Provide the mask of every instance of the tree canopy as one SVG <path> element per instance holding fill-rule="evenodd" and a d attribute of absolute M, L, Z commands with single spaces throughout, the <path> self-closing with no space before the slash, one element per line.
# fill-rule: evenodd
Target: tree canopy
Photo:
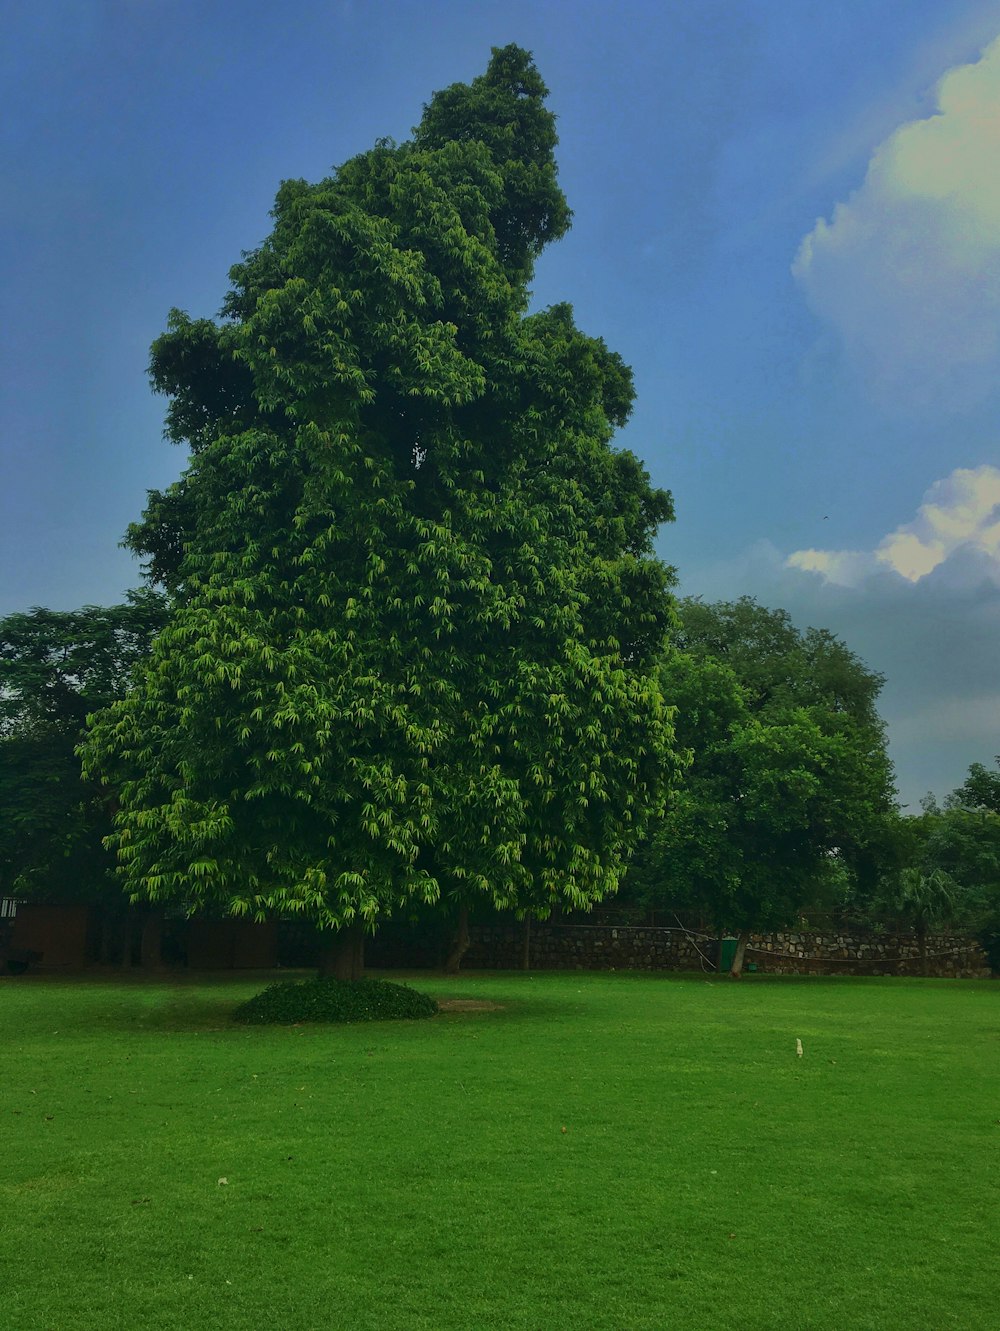
<path fill-rule="evenodd" d="M 76 748 L 82 738 L 87 714 L 104 708 L 125 693 L 133 671 L 148 652 L 151 639 L 166 618 L 163 597 L 148 590 L 129 594 L 127 603 L 111 607 L 88 606 L 66 613 L 39 608 L 0 619 L 0 868 L 0 892 L 23 897 L 81 898 L 107 889 L 110 858 L 101 843 L 111 829 L 107 797 L 100 789 L 82 779 Z"/>
<path fill-rule="evenodd" d="M 843 642 L 826 629 L 797 630 L 786 610 L 763 607 L 754 598 L 746 596 L 732 602 L 706 603 L 698 598 L 685 598 L 680 607 L 680 623 L 672 639 L 674 647 L 698 660 L 711 660 L 726 665 L 738 680 L 751 710 L 761 716 L 773 716 L 791 707 L 821 707 L 825 714 L 842 716 L 866 730 L 876 747 L 884 741 L 884 727 L 876 706 L 885 678 L 867 667 Z"/>
<path fill-rule="evenodd" d="M 965 780 L 948 798 L 947 804 L 951 807 L 988 811 L 1000 815 L 1000 770 L 991 771 L 984 764 L 977 762 L 971 765 Z M 996 765 L 1000 768 L 1000 755 L 996 760 Z"/>
<path fill-rule="evenodd" d="M 894 916 L 914 927 L 922 941 L 928 930 L 946 926 L 976 935 L 984 947 L 994 970 L 1000 970 L 1000 810 L 997 806 L 997 776 L 980 763 L 971 764 L 965 781 L 947 796 L 941 806 L 931 795 L 922 801 L 922 813 L 898 819 L 899 871 L 885 876 L 871 905 L 872 914 L 881 919 Z"/>
<path fill-rule="evenodd" d="M 652 555 L 652 538 L 672 507 L 632 454 L 610 447 L 633 402 L 632 375 L 619 356 L 576 327 L 568 304 L 529 314 L 529 281 L 540 250 L 567 230 L 570 214 L 556 176 L 554 120 L 531 56 L 513 46 L 495 51 L 485 75 L 435 94 L 408 143 L 381 142 L 315 185 L 292 179 L 279 188 L 269 238 L 234 267 L 221 321 L 191 318 L 176 310 L 151 352 L 152 383 L 168 397 L 167 434 L 191 450 L 182 480 L 151 500 L 127 539 L 174 598 L 172 614 L 135 689 L 98 721 L 87 746 L 87 766 L 119 789 L 115 844 L 129 893 L 242 913 L 299 912 L 328 927 L 375 921 L 404 901 L 467 896 L 540 912 L 559 902 L 583 907 L 612 889 L 677 766 L 658 676 L 660 648 L 671 619 L 670 571 Z"/>
<path fill-rule="evenodd" d="M 884 730 L 874 706 L 882 680 L 831 634 L 811 629 L 800 634 L 786 614 L 745 599 L 711 606 L 692 599 L 680 604 L 680 623 L 662 666 L 662 687 L 677 709 L 677 741 L 691 754 L 691 766 L 662 818 L 653 827 L 630 876 L 629 893 L 646 903 L 695 913 L 718 928 L 740 932 L 784 926 L 846 873 L 861 874 L 877 847 L 892 806 L 891 766 L 886 755 Z"/>

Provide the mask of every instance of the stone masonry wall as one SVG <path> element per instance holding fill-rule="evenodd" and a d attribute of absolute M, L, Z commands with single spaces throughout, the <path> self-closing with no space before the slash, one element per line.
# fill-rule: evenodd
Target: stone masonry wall
<path fill-rule="evenodd" d="M 675 928 L 597 925 L 559 925 L 531 923 L 527 957 L 531 969 L 714 970 L 717 940 Z M 787 932 L 751 936 L 745 963 L 762 973 L 841 975 L 921 975 L 923 970 L 918 941 L 914 935 L 847 932 Z M 470 927 L 471 945 L 462 962 L 465 969 L 518 969 L 525 959 L 525 925 L 518 923 L 500 922 Z M 990 971 L 985 954 L 974 940 L 948 935 L 934 935 L 927 938 L 927 974 L 934 976 L 961 978 L 989 977 Z"/>
<path fill-rule="evenodd" d="M 867 975 L 920 975 L 924 973 L 919 941 L 913 934 L 891 934 L 784 932 L 752 937 L 747 956 L 762 972 Z M 986 955 L 976 941 L 962 936 L 940 934 L 928 936 L 926 942 L 927 974 L 940 977 L 987 978 L 991 973 Z"/>

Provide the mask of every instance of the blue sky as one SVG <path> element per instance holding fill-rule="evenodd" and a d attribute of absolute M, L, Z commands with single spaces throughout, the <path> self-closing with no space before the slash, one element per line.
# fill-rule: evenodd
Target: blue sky
<path fill-rule="evenodd" d="M 903 803 L 958 785 L 969 763 L 1000 753 L 1000 449 L 1000 172 L 1000 6 L 937 0 L 756 3 L 352 3 L 188 3 L 184 0 L 51 0 L 8 14 L 0 66 L 0 152 L 3 158 L 0 351 L 0 614 L 40 603 L 58 608 L 118 600 L 139 574 L 117 542 L 146 495 L 177 476 L 185 457 L 161 438 L 163 406 L 146 383 L 147 350 L 173 305 L 202 316 L 218 311 L 230 265 L 264 238 L 275 187 L 285 177 L 317 178 L 382 135 L 405 138 L 432 90 L 482 71 L 492 46 L 514 41 L 533 50 L 559 119 L 561 180 L 575 214 L 572 233 L 543 256 L 533 288 L 538 305 L 569 299 L 583 328 L 602 336 L 634 366 L 639 402 L 622 439 L 675 494 L 678 520 L 659 539 L 685 593 L 726 600 L 745 593 L 790 610 L 797 623 L 831 628 L 888 680 L 882 700 Z"/>

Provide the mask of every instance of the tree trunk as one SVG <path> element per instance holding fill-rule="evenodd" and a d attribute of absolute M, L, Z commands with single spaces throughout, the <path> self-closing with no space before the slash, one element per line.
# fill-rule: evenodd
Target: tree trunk
<path fill-rule="evenodd" d="M 352 981 L 362 978 L 364 970 L 364 929 L 360 921 L 339 930 L 332 936 L 328 945 L 321 955 L 318 977 Z"/>
<path fill-rule="evenodd" d="M 156 909 L 148 913 L 143 923 L 140 944 L 140 960 L 143 968 L 159 968 L 162 962 L 161 953 L 163 922 L 162 913 Z"/>
<path fill-rule="evenodd" d="M 742 976 L 745 954 L 749 937 L 749 932 L 741 931 L 739 935 L 735 952 L 731 968 L 729 973 L 731 978 L 738 979 Z"/>
<path fill-rule="evenodd" d="M 522 950 L 521 969 L 526 971 L 531 969 L 531 916 L 525 916 L 522 942 Z"/>
<path fill-rule="evenodd" d="M 469 913 L 467 905 L 462 904 L 459 909 L 457 928 L 455 939 L 445 964 L 445 973 L 454 974 L 458 972 L 463 958 L 470 945 L 469 924 Z"/>
<path fill-rule="evenodd" d="M 922 929 L 918 928 L 917 933 L 922 976 L 927 978 L 929 971 L 927 949 L 927 933 L 926 928 Z"/>
<path fill-rule="evenodd" d="M 121 964 L 123 968 L 131 969 L 133 965 L 134 911 L 131 905 L 125 912 L 122 922 L 122 951 Z"/>
<path fill-rule="evenodd" d="M 102 908 L 99 959 L 100 965 L 107 965 L 112 964 L 115 953 L 115 943 L 117 938 L 119 922 L 118 917 L 106 906 Z"/>

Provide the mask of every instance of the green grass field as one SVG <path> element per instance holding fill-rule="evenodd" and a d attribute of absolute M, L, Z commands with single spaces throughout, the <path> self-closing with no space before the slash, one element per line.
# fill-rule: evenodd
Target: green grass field
<path fill-rule="evenodd" d="M 441 1331 L 501 1328 L 522 1331 L 683 1331 L 694 1328 L 992 1330 L 999 1326 L 1000 987 L 987 982 L 749 978 L 738 984 L 698 977 L 567 974 L 418 977 L 411 982 L 441 999 L 486 1000 L 498 1010 L 449 1011 L 429 1021 L 346 1027 L 240 1028 L 227 1021 L 233 1005 L 263 986 L 261 978 L 134 983 L 32 978 L 0 980 L 0 1325 L 21 1331 Z"/>

